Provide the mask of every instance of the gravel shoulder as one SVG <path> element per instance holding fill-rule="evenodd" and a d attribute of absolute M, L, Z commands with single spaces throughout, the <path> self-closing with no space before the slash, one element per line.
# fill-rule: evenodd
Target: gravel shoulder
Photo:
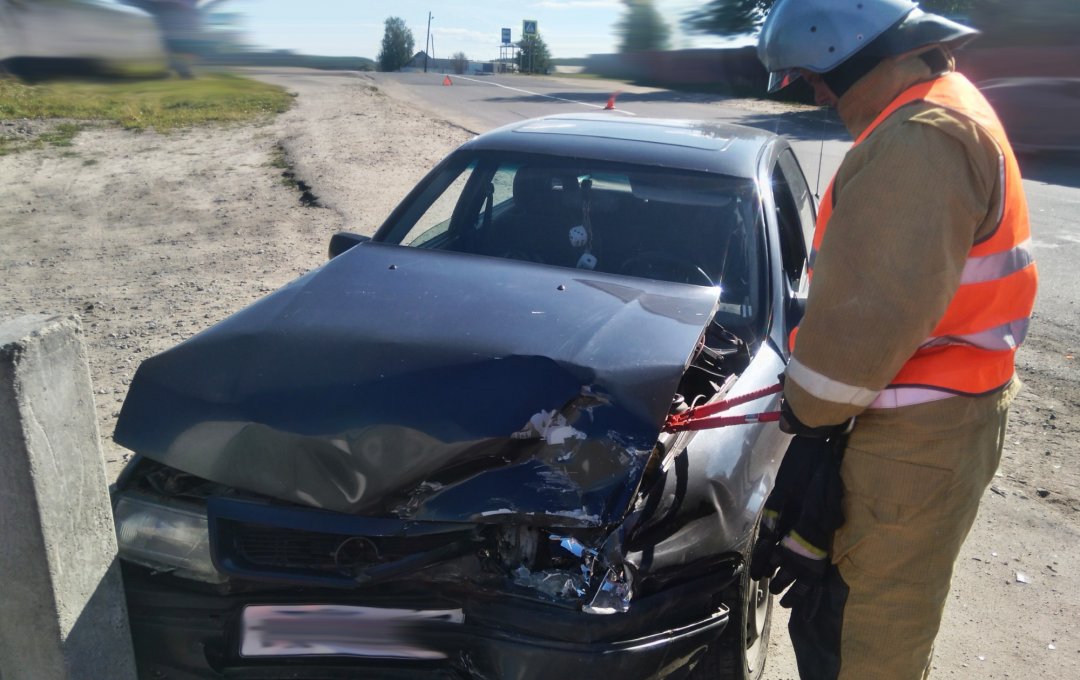
<path fill-rule="evenodd" d="M 331 234 L 341 229 L 370 234 L 407 192 L 441 157 L 472 135 L 466 129 L 411 106 L 365 75 L 282 70 L 258 75 L 297 94 L 293 109 L 264 124 L 179 130 L 166 135 L 102 127 L 81 131 L 68 148 L 50 147 L 0 157 L 0 273 L 0 318 L 36 313 L 81 315 L 90 359 L 100 431 L 110 479 L 117 474 L 129 454 L 111 441 L 115 418 L 138 362 L 179 342 L 321 263 Z M 1072 353 L 1076 340 L 1048 319 L 1036 319 L 1029 344 L 1021 351 L 1020 374 L 1027 387 L 1015 406 L 1000 472 L 984 500 L 977 522 L 957 564 L 954 586 L 938 643 L 933 677 L 974 678 L 1080 677 L 1080 476 L 1077 462 L 1080 394 Z M 765 678 L 779 680 L 797 677 L 779 615 Z M 26 122 L 0 121 L 10 128 Z"/>

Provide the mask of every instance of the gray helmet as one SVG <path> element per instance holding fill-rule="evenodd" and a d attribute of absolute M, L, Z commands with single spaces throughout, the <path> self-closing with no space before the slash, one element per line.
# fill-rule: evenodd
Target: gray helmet
<path fill-rule="evenodd" d="M 759 37 L 758 56 L 770 74 L 769 92 L 773 92 L 791 83 L 798 77 L 797 68 L 823 74 L 830 71 L 872 43 L 875 56 L 884 57 L 895 56 L 930 44 L 942 44 L 955 47 L 977 35 L 977 31 L 937 15 L 923 12 L 913 0 L 778 0 L 766 18 Z"/>

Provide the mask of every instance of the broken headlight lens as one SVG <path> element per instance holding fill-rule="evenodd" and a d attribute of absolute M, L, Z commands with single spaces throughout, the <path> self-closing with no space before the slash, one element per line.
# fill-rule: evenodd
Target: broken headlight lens
<path fill-rule="evenodd" d="M 119 497 L 114 512 L 120 558 L 161 571 L 167 571 L 183 577 L 210 583 L 223 583 L 227 579 L 215 569 L 211 557 L 206 513 L 193 506 L 154 501 L 125 494 Z"/>

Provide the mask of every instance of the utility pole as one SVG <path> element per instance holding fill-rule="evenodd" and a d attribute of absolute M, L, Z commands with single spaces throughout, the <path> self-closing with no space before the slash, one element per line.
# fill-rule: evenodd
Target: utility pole
<path fill-rule="evenodd" d="M 427 73 L 428 67 L 428 59 L 430 39 L 430 26 L 432 18 L 432 13 L 429 11 L 427 26 L 427 34 L 425 42 L 425 51 L 424 72 Z"/>

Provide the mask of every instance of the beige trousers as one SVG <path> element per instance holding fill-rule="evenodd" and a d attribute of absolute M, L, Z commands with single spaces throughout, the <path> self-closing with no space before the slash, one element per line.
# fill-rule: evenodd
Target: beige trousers
<path fill-rule="evenodd" d="M 997 468 L 1005 437 L 1008 407 L 1021 385 L 1015 378 L 1007 388 L 994 394 L 975 398 L 957 397 L 918 406 L 867 411 L 859 417 L 845 453 L 841 473 L 845 487 L 844 509 L 845 523 L 834 537 L 833 560 L 848 590 L 840 628 L 840 680 L 915 680 L 928 676 L 932 649 L 949 591 L 954 562 L 976 516 L 979 503 Z"/>

